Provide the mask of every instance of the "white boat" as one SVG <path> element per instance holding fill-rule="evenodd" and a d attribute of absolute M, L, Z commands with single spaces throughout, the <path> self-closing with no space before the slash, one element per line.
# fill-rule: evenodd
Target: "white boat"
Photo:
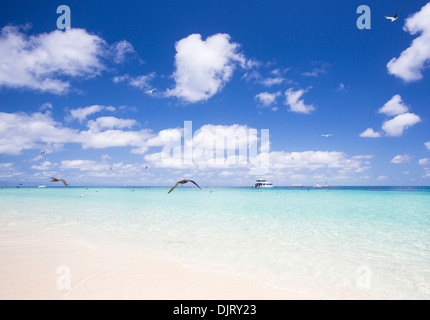
<path fill-rule="evenodd" d="M 318 184 L 320 183 L 315 183 L 314 188 L 319 188 L 328 187 L 328 184 L 327 181 L 325 185 Z"/>
<path fill-rule="evenodd" d="M 38 188 L 45 188 L 47 186 L 43 185 L 39 185 L 41 186 L 38 186 Z"/>
<path fill-rule="evenodd" d="M 255 184 L 254 184 L 253 188 L 273 188 L 273 184 L 264 179 L 257 179 Z"/>

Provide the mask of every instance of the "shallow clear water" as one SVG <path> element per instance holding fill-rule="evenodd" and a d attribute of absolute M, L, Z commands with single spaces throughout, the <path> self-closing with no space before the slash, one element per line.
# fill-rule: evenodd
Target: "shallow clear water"
<path fill-rule="evenodd" d="M 5 188 L 0 190 L 0 221 L 23 221 L 100 239 L 118 240 L 145 248 L 160 250 L 170 257 L 190 267 L 221 268 L 242 275 L 258 279 L 279 287 L 318 298 L 337 298 L 430 299 L 430 188 L 359 188 L 301 189 L 279 188 L 260 190 L 240 188 L 209 188 L 201 190 L 183 187 L 167 195 L 168 188 Z"/>

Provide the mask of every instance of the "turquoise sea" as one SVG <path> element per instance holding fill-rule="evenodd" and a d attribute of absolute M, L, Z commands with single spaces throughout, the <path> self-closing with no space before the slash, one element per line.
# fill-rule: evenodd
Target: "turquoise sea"
<path fill-rule="evenodd" d="M 221 270 L 263 281 L 277 287 L 300 293 L 317 299 L 334 298 L 394 299 L 430 299 L 430 187 L 407 187 L 293 188 L 254 189 L 244 188 L 198 188 L 179 187 L 168 196 L 169 188 L 145 187 L 110 188 L 106 187 L 32 188 L 0 188 L 0 224 L 16 221 L 53 228 L 95 241 L 112 240 L 144 249 L 154 249 L 190 268 Z"/>

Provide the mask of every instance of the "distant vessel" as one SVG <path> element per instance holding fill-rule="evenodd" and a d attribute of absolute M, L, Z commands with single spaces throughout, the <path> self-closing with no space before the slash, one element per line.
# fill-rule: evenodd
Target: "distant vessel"
<path fill-rule="evenodd" d="M 43 185 L 39 185 L 41 186 L 38 186 L 38 188 L 45 188 L 47 186 Z"/>
<path fill-rule="evenodd" d="M 319 183 L 315 183 L 314 188 L 319 188 L 328 187 L 328 184 L 327 181 L 325 185 L 320 185 Z"/>
<path fill-rule="evenodd" d="M 254 184 L 253 188 L 273 188 L 273 184 L 264 179 L 257 179 L 255 184 Z"/>
<path fill-rule="evenodd" d="M 297 188 L 301 188 L 305 186 L 302 184 L 293 184 L 288 187 Z"/>

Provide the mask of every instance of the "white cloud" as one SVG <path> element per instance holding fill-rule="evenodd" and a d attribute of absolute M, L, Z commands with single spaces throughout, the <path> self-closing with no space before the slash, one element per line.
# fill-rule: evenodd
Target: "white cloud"
<path fill-rule="evenodd" d="M 429 150 L 430 150 L 430 142 L 426 142 L 425 144 L 424 142 L 425 147 Z"/>
<path fill-rule="evenodd" d="M 425 168 L 424 171 L 425 169 L 425 173 L 423 177 L 426 178 L 430 178 L 430 168 Z"/>
<path fill-rule="evenodd" d="M 47 145 L 60 144 L 70 142 L 74 142 L 77 136 L 77 131 L 69 128 L 65 128 L 59 123 L 53 120 L 50 114 L 36 113 L 32 114 L 20 113 L 4 113 L 0 112 L 0 154 L 19 155 L 23 150 L 30 149 L 40 149 Z"/>
<path fill-rule="evenodd" d="M 267 78 L 260 81 L 263 85 L 270 87 L 274 85 L 279 85 L 286 81 L 286 79 L 282 77 L 269 77 L 271 78 Z"/>
<path fill-rule="evenodd" d="M 79 169 L 77 170 L 84 171 L 108 171 L 111 167 L 109 164 L 105 163 L 98 163 L 97 161 L 89 160 L 64 160 L 66 161 L 62 161 L 60 166 L 62 170 Z"/>
<path fill-rule="evenodd" d="M 190 103 L 194 103 L 207 100 L 222 90 L 225 84 L 230 81 L 237 64 L 240 64 L 244 69 L 254 64 L 246 60 L 243 54 L 238 53 L 239 45 L 230 41 L 230 36 L 227 34 L 216 34 L 203 41 L 200 34 L 192 34 L 176 43 L 175 70 L 173 77 L 175 81 L 175 88 L 167 90 L 166 95 L 176 97 Z"/>
<path fill-rule="evenodd" d="M 338 91 L 344 91 L 345 89 L 345 84 L 344 83 L 340 83 L 337 89 L 335 90 Z"/>
<path fill-rule="evenodd" d="M 116 147 L 134 147 L 139 149 L 142 153 L 147 150 L 144 148 L 146 140 L 148 140 L 153 135 L 151 131 L 147 129 L 144 130 L 136 131 L 110 130 L 102 131 L 103 132 L 90 130 L 80 132 L 78 140 L 81 144 L 84 149 L 94 148 L 95 149 L 102 149 Z"/>
<path fill-rule="evenodd" d="M 396 164 L 409 163 L 411 161 L 412 157 L 406 154 L 404 155 L 398 155 L 394 157 L 391 161 L 391 163 Z"/>
<path fill-rule="evenodd" d="M 55 164 L 54 164 L 49 161 L 45 161 L 39 165 L 35 165 L 31 166 L 31 169 L 43 171 L 50 170 L 57 165 Z"/>
<path fill-rule="evenodd" d="M 8 179 L 24 174 L 21 172 L 17 171 L 13 163 L 0 163 L 0 179 Z"/>
<path fill-rule="evenodd" d="M 419 159 L 419 162 L 417 162 L 421 165 L 430 165 L 430 158 L 422 158 L 424 159 Z"/>
<path fill-rule="evenodd" d="M 327 63 L 317 63 L 317 62 L 313 64 L 321 64 L 321 66 L 315 68 L 310 72 L 305 72 L 301 74 L 304 76 L 313 77 L 317 77 L 321 74 L 325 74 L 327 69 L 330 65 Z"/>
<path fill-rule="evenodd" d="M 374 155 L 356 155 L 358 156 L 353 156 L 352 159 L 361 160 L 366 160 L 373 159 L 374 157 Z"/>
<path fill-rule="evenodd" d="M 23 150 L 34 149 L 40 150 L 59 149 L 63 144 L 70 143 L 78 143 L 85 149 L 91 148 L 100 149 L 115 147 L 133 147 L 131 153 L 143 154 L 151 146 L 162 146 L 169 141 L 169 135 L 173 131 L 164 130 L 157 134 L 148 129 L 135 131 L 131 130 L 128 131 L 122 130 L 137 125 L 137 121 L 130 119 L 119 119 L 112 117 L 102 117 L 88 123 L 89 130 L 81 131 L 71 128 L 63 127 L 61 123 L 54 121 L 50 113 L 45 114 L 41 113 L 28 114 L 22 113 L 4 113 L 0 112 L 0 154 L 19 155 Z M 41 159 L 40 155 L 32 160 L 37 161 Z"/>
<path fill-rule="evenodd" d="M 315 170 L 325 168 L 335 168 L 342 169 L 353 172 L 360 172 L 365 170 L 360 170 L 362 163 L 359 159 L 353 159 L 348 157 L 345 153 L 333 151 L 332 152 L 326 151 L 316 151 L 294 152 L 274 151 L 270 153 L 270 166 L 274 169 L 287 169 L 287 168 L 299 170 L 304 169 Z"/>
<path fill-rule="evenodd" d="M 360 134 L 360 137 L 367 138 L 377 138 L 381 137 L 381 134 L 378 132 L 376 132 L 372 129 L 374 128 L 369 128 Z"/>
<path fill-rule="evenodd" d="M 262 106 L 267 107 L 275 103 L 277 98 L 278 97 L 282 94 L 281 93 L 279 90 L 278 92 L 272 93 L 266 92 L 262 92 L 255 96 L 255 98 Z"/>
<path fill-rule="evenodd" d="M 101 117 L 94 120 L 92 120 L 88 121 L 87 125 L 90 130 L 94 132 L 99 132 L 103 130 L 104 129 L 119 129 L 130 128 L 136 125 L 137 125 L 137 121 L 133 119 L 120 119 L 113 117 Z"/>
<path fill-rule="evenodd" d="M 307 105 L 305 104 L 303 99 L 299 100 L 302 96 L 302 95 L 308 91 L 308 89 L 304 90 L 305 89 L 300 89 L 296 91 L 293 90 L 293 88 L 289 88 L 285 93 L 286 97 L 286 101 L 285 104 L 290 107 L 288 110 L 292 112 L 308 114 L 315 110 L 315 107 L 312 105 Z"/>
<path fill-rule="evenodd" d="M 421 122 L 421 120 L 419 116 L 415 114 L 411 113 L 406 113 L 397 116 L 394 118 L 383 123 L 382 128 L 386 133 L 389 136 L 393 136 L 397 137 L 402 136 L 403 132 L 408 128 L 420 122 Z"/>
<path fill-rule="evenodd" d="M 382 113 L 387 115 L 390 116 L 394 116 L 402 114 L 407 113 L 409 110 L 408 106 L 405 105 L 400 95 L 395 95 L 381 108 L 378 111 L 378 113 Z"/>
<path fill-rule="evenodd" d="M 127 74 L 120 76 L 114 77 L 113 80 L 114 83 L 124 82 L 125 81 L 131 86 L 138 88 L 142 90 L 149 90 L 151 87 L 150 83 L 155 77 L 155 72 L 153 72 L 146 75 L 144 75 L 133 77 Z"/>
<path fill-rule="evenodd" d="M 53 108 L 52 104 L 50 103 L 46 103 L 42 105 L 39 109 L 39 111 L 44 112 L 42 111 L 48 110 L 52 110 Z"/>
<path fill-rule="evenodd" d="M 219 176 L 226 177 L 233 176 L 231 175 L 235 175 L 237 174 L 231 171 L 223 171 L 219 173 Z"/>
<path fill-rule="evenodd" d="M 125 40 L 113 44 L 112 49 L 113 47 L 113 53 L 114 57 L 113 58 L 114 62 L 119 64 L 124 62 L 127 55 L 135 52 L 133 47 L 132 44 Z"/>
<path fill-rule="evenodd" d="M 430 3 L 428 3 L 422 7 L 420 11 L 414 14 L 406 20 L 403 30 L 413 35 L 419 35 L 413 41 L 410 47 L 402 52 L 399 58 L 394 58 L 387 64 L 388 72 L 393 75 L 402 79 L 407 82 L 415 81 L 423 79 L 422 70 L 426 68 L 430 59 Z"/>
<path fill-rule="evenodd" d="M 68 118 L 69 119 L 76 119 L 80 121 L 81 123 L 89 116 L 96 113 L 103 111 L 110 111 L 112 112 L 116 110 L 114 107 L 110 106 L 91 105 L 93 106 L 91 106 L 75 109 L 70 110 L 70 114 Z"/>
<path fill-rule="evenodd" d="M 382 175 L 378 177 L 377 180 L 380 181 L 386 181 L 389 179 L 387 178 L 389 177 L 385 176 Z"/>
<path fill-rule="evenodd" d="M 394 95 L 384 106 L 379 109 L 378 113 L 396 117 L 386 121 L 382 124 L 382 129 L 386 136 L 398 137 L 402 136 L 404 131 L 408 128 L 420 122 L 421 122 L 421 118 L 417 115 L 413 113 L 409 113 L 409 107 L 404 104 L 400 95 Z M 371 138 L 378 138 L 383 135 L 379 132 L 375 132 L 372 128 L 367 128 L 364 132 L 360 134 L 360 137 Z"/>
<path fill-rule="evenodd" d="M 6 26 L 1 30 L 0 37 L 0 87 L 19 88 L 24 88 L 57 94 L 63 94 L 69 91 L 71 83 L 63 77 L 73 78 L 78 77 L 90 77 L 98 75 L 105 68 L 101 60 L 104 52 L 105 41 L 98 36 L 90 34 L 83 29 L 74 28 L 64 31 L 57 30 L 32 36 L 27 36 L 16 26 Z"/>

